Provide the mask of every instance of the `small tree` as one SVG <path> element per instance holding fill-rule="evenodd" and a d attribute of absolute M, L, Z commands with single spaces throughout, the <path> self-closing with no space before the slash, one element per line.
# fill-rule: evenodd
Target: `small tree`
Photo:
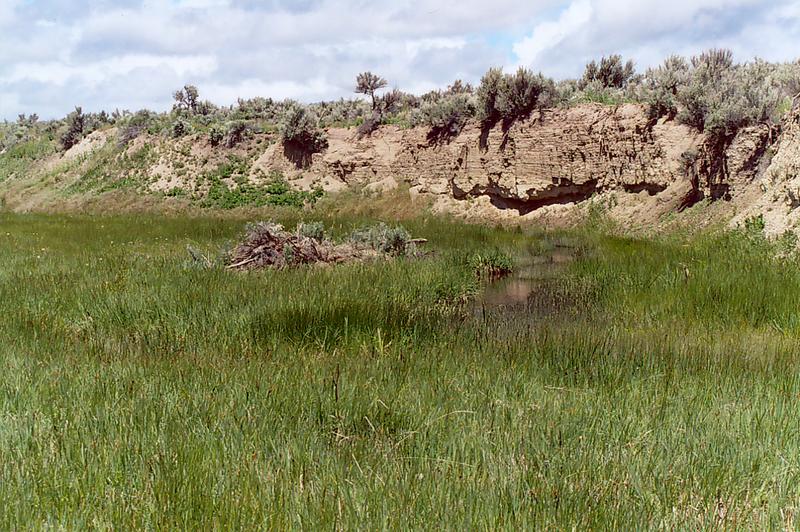
<path fill-rule="evenodd" d="M 497 104 L 497 99 L 505 80 L 501 68 L 490 68 L 482 78 L 477 91 L 478 106 L 477 113 L 480 120 L 485 123 L 490 124 L 500 119 L 500 114 Z"/>
<path fill-rule="evenodd" d="M 243 141 L 249 130 L 248 124 L 242 120 L 234 120 L 227 125 L 227 139 L 226 143 L 229 148 L 233 147 Z"/>
<path fill-rule="evenodd" d="M 318 129 L 318 119 L 315 114 L 309 111 L 305 106 L 294 104 L 286 113 L 281 125 L 280 132 L 282 141 L 286 144 L 292 145 L 300 149 L 305 152 L 312 153 L 320 151 L 326 148 L 328 143 L 323 132 Z"/>
<path fill-rule="evenodd" d="M 82 111 L 81 107 L 77 106 L 74 112 L 70 113 L 66 119 L 67 125 L 67 130 L 63 135 L 61 139 L 61 143 L 64 149 L 67 150 L 79 142 L 83 136 L 85 126 L 86 118 Z"/>
<path fill-rule="evenodd" d="M 500 91 L 496 98 L 496 108 L 504 119 L 515 119 L 522 118 L 528 115 L 537 107 L 542 107 L 547 104 L 555 92 L 555 83 L 541 74 L 535 74 L 530 70 L 520 67 L 515 75 L 505 75 L 500 86 Z"/>
<path fill-rule="evenodd" d="M 446 140 L 459 134 L 466 125 L 469 119 L 475 115 L 474 97 L 468 94 L 462 93 L 458 94 L 448 94 L 433 102 L 425 103 L 411 115 L 411 125 L 424 125 L 430 127 L 430 133 L 429 137 L 438 140 Z"/>
<path fill-rule="evenodd" d="M 217 124 L 213 124 L 210 128 L 208 133 L 209 141 L 212 146 L 217 146 L 221 143 L 224 138 L 225 134 L 225 130 L 221 125 Z"/>
<path fill-rule="evenodd" d="M 186 110 L 192 113 L 197 112 L 199 99 L 199 91 L 195 85 L 185 85 L 183 88 L 178 90 L 173 93 L 173 97 L 175 101 L 175 108 L 179 110 Z"/>
<path fill-rule="evenodd" d="M 173 93 L 173 98 L 175 102 L 173 106 L 174 110 L 182 110 L 187 108 L 186 100 L 186 96 L 182 88 Z"/>
<path fill-rule="evenodd" d="M 690 76 L 688 62 L 682 57 L 674 55 L 666 59 L 662 65 L 655 69 L 649 69 L 645 75 L 643 81 L 645 98 L 649 106 L 649 114 L 651 119 L 656 119 L 665 116 L 673 117 L 678 113 L 677 100 L 678 91 L 688 84 Z"/>
<path fill-rule="evenodd" d="M 624 88 L 627 84 L 635 75 L 635 70 L 633 61 L 629 61 L 623 65 L 621 56 L 617 54 L 602 58 L 599 65 L 594 60 L 586 65 L 584 75 L 581 81 L 581 89 L 593 82 L 597 82 L 604 88 L 615 88 L 619 89 Z"/>
<path fill-rule="evenodd" d="M 357 81 L 355 91 L 357 93 L 368 95 L 372 101 L 372 108 L 374 111 L 377 107 L 377 101 L 375 95 L 376 91 L 383 88 L 388 84 L 386 80 L 368 71 L 362 73 L 357 76 Z"/>

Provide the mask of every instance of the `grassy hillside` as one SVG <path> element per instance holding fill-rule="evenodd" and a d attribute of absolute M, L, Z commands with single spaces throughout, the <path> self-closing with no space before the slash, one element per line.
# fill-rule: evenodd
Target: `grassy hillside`
<path fill-rule="evenodd" d="M 249 274 L 196 267 L 186 252 L 187 245 L 211 255 L 237 237 L 245 220 L 228 217 L 189 218 L 142 215 L 98 217 L 0 214 L 0 508 L 0 528 L 139 528 L 327 528 L 714 527 L 771 528 L 796 526 L 800 440 L 797 399 L 800 392 L 797 302 L 800 297 L 800 269 L 793 257 L 780 259 L 780 248 L 747 231 L 645 241 L 607 236 L 592 230 L 563 234 L 490 229 L 430 217 L 405 220 L 413 235 L 428 238 L 435 255 L 427 259 Z M 518 265 L 532 263 L 558 246 L 575 259 L 543 278 L 525 304 L 500 309 L 473 302 L 483 286 L 473 273 L 474 255 L 497 249 L 513 255 Z M 338 235 L 370 219 L 369 215 L 318 213 Z M 279 214 L 291 226 L 300 213 Z"/>
<path fill-rule="evenodd" d="M 114 212 L 122 202 L 138 204 L 140 208 L 150 205 L 172 206 L 184 209 L 231 209 L 243 207 L 288 206 L 301 206 L 314 203 L 323 195 L 322 190 L 313 186 L 300 189 L 287 181 L 281 173 L 255 168 L 254 163 L 261 151 L 276 140 L 270 135 L 257 135 L 235 147 L 214 147 L 198 137 L 175 139 L 142 135 L 136 143 L 122 144 L 118 141 L 119 129 L 108 126 L 88 137 L 67 152 L 61 152 L 55 140 L 43 137 L 16 144 L 0 154 L 0 203 L 18 210 L 74 210 L 89 203 Z"/>

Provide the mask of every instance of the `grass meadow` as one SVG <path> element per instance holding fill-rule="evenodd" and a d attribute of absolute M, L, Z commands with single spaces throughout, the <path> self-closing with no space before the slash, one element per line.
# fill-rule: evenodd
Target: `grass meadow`
<path fill-rule="evenodd" d="M 244 529 L 406 529 L 796 528 L 800 503 L 800 270 L 797 259 L 745 231 L 635 239 L 584 229 L 564 233 L 490 228 L 423 216 L 403 221 L 415 236 L 429 239 L 431 258 L 244 274 L 193 265 L 186 246 L 213 254 L 238 238 L 245 220 L 235 218 L 162 216 L 154 214 L 101 216 L 0 214 L 0 529 Z M 521 262 L 567 244 L 576 258 L 538 284 L 525 305 L 488 309 L 475 303 L 483 287 L 470 266 L 473 255 L 499 249 Z M 326 219 L 335 234 L 343 234 L 366 220 L 358 215 Z"/>

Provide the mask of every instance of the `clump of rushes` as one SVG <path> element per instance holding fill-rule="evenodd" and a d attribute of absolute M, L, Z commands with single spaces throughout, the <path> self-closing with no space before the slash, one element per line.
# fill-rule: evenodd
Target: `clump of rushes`
<path fill-rule="evenodd" d="M 379 224 L 355 230 L 349 237 L 349 241 L 356 244 L 366 244 L 376 250 L 386 253 L 401 255 L 413 254 L 415 245 L 410 233 L 404 227 L 400 226 L 391 227 L 382 222 Z"/>
<path fill-rule="evenodd" d="M 470 258 L 469 263 L 471 269 L 478 277 L 488 279 L 497 279 L 505 277 L 511 274 L 514 269 L 513 259 L 508 255 L 497 249 L 493 249 L 488 251 L 476 253 Z"/>

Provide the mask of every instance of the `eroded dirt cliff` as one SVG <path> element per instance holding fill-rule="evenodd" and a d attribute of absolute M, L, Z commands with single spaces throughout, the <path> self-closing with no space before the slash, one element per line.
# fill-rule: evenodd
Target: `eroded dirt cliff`
<path fill-rule="evenodd" d="M 782 126 L 782 132 L 775 143 L 768 146 L 759 164 L 763 171 L 756 174 L 761 178 L 756 180 L 758 188 L 752 191 L 744 207 L 734 219 L 734 223 L 742 221 L 748 217 L 760 215 L 764 217 L 766 233 L 775 235 L 790 230 L 797 231 L 800 226 L 800 166 L 800 102 L 796 102 L 794 109 L 787 115 Z"/>
<path fill-rule="evenodd" d="M 764 127 L 747 128 L 722 148 L 709 146 L 704 135 L 671 120 L 651 121 L 642 106 L 630 104 L 616 107 L 590 104 L 567 109 L 544 110 L 527 120 L 483 129 L 473 123 L 456 137 L 448 139 L 431 138 L 424 130 L 384 127 L 369 137 L 358 140 L 352 130 L 330 130 L 328 150 L 301 160 L 286 153 L 280 145 L 272 145 L 256 162 L 255 167 L 283 171 L 303 187 L 317 183 L 334 190 L 354 185 L 380 190 L 406 183 L 414 194 L 432 196 L 439 208 L 467 215 L 509 219 L 522 217 L 572 218 L 584 206 L 601 202 L 618 218 L 647 223 L 669 212 L 680 211 L 704 199 L 730 202 L 747 192 L 765 171 L 764 159 L 775 133 Z"/>
<path fill-rule="evenodd" d="M 96 132 L 70 151 L 34 165 L 28 172 L 0 185 L 0 193 L 8 206 L 21 210 L 44 208 L 58 202 L 80 206 L 81 198 L 120 187 L 163 197 L 203 198 L 213 181 L 233 190 L 245 183 L 267 183 L 279 172 L 296 188 L 338 191 L 356 187 L 371 193 L 407 185 L 412 195 L 431 199 L 436 209 L 474 218 L 512 221 L 540 219 L 555 223 L 571 223 L 597 206 L 626 225 L 648 227 L 677 213 L 698 213 L 691 207 L 701 202 L 704 207 L 691 223 L 727 222 L 738 223 L 750 216 L 763 215 L 770 234 L 795 228 L 800 222 L 800 111 L 789 113 L 782 128 L 754 127 L 741 130 L 736 137 L 712 144 L 705 136 L 673 120 L 650 121 L 643 105 L 587 105 L 537 112 L 527 120 L 485 128 L 474 122 L 453 138 L 433 138 L 425 129 L 385 126 L 366 138 L 358 138 L 354 129 L 328 129 L 329 148 L 319 154 L 298 153 L 282 145 L 274 133 L 256 134 L 233 148 L 211 145 L 204 135 L 174 139 L 144 134 L 121 149 L 115 130 Z"/>

